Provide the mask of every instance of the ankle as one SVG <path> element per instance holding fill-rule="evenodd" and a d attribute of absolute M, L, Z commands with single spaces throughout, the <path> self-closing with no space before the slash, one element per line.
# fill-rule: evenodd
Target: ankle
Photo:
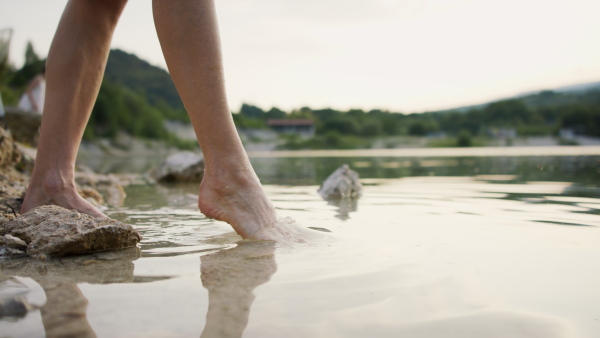
<path fill-rule="evenodd" d="M 234 186 L 236 187 L 249 185 L 251 186 L 259 182 L 259 180 L 253 169 L 250 165 L 244 166 L 239 164 L 234 166 L 206 167 L 203 179 L 203 181 L 209 182 L 217 186 L 223 187 Z"/>
<path fill-rule="evenodd" d="M 47 175 L 42 181 L 41 188 L 44 194 L 45 194 L 49 197 L 56 196 L 71 192 L 76 192 L 76 187 L 73 176 L 71 175 L 51 174 L 53 175 Z"/>

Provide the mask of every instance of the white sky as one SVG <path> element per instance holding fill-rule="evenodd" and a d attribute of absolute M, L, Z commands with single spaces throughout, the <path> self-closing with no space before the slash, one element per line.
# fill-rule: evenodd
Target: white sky
<path fill-rule="evenodd" d="M 596 0 L 217 0 L 229 98 L 232 110 L 237 111 L 243 101 L 267 109 L 274 105 L 285 110 L 302 107 L 347 109 L 351 108 L 378 109 L 406 112 L 418 112 L 480 103 L 529 91 L 600 80 L 600 1 Z M 14 31 L 10 55 L 12 63 L 22 65 L 26 42 L 31 39 L 38 54 L 45 57 L 66 0 L 0 0 L 0 28 L 12 27 Z M 150 0 L 130 0 L 115 33 L 112 46 L 135 54 L 155 65 L 166 68 L 153 25 Z"/>

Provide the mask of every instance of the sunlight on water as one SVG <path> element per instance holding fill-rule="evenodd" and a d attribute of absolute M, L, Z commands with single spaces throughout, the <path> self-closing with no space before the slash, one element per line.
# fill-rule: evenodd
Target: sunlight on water
<path fill-rule="evenodd" d="M 268 242 L 241 242 L 228 225 L 204 217 L 196 208 L 197 185 L 128 186 L 126 205 L 108 210 L 109 216 L 137 226 L 143 236 L 139 257 L 101 256 L 81 261 L 64 260 L 58 265 L 43 262 L 45 274 L 10 264 L 2 267 L 4 281 L 17 275 L 43 287 L 50 309 L 60 313 L 67 305 L 53 300 L 66 292 L 76 299 L 90 301 L 81 311 L 84 327 L 101 337 L 225 336 L 230 337 L 420 337 L 594 337 L 600 336 L 600 268 L 600 195 L 597 157 L 581 157 L 572 165 L 558 159 L 462 159 L 421 161 L 415 168 L 410 160 L 397 160 L 400 166 L 381 165 L 380 159 L 362 159 L 363 197 L 357 200 L 324 201 L 317 193 L 318 182 L 326 177 L 329 166 L 307 158 L 302 164 L 289 159 L 274 162 L 270 159 L 254 160 L 268 192 L 281 216 L 293 217 L 299 225 L 320 230 L 318 240 L 284 246 Z M 48 311 L 33 310 L 21 320 L 0 321 L 0 331 L 10 333 L 25 325 L 44 333 L 43 318 L 49 317 Z M 407 177 L 399 174 L 426 166 L 426 175 Z M 537 168 L 540 163 L 545 166 L 554 163 L 557 169 L 550 174 Z M 87 265 L 86 278 L 67 271 L 81 271 Z M 296 174 L 273 169 L 297 167 Z M 97 270 L 107 271 L 102 280 L 93 273 Z M 62 291 L 55 295 L 58 280 Z M 296 176 L 286 184 L 287 175 Z"/>

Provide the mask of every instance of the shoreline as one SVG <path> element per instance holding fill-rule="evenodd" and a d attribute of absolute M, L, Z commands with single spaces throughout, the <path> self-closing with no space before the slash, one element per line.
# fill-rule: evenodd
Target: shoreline
<path fill-rule="evenodd" d="M 249 157 L 254 158 L 285 157 L 499 157 L 508 156 L 512 157 L 531 156 L 589 156 L 600 155 L 600 146 L 533 146 L 519 147 L 512 146 L 510 147 L 483 147 L 453 148 L 407 148 L 385 149 L 363 149 L 341 150 L 284 150 L 262 151 L 248 151 Z"/>

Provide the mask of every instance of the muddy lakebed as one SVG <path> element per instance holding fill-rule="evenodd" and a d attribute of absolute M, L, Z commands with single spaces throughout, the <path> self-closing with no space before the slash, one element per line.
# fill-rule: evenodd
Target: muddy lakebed
<path fill-rule="evenodd" d="M 110 217 L 134 225 L 144 237 L 139 246 L 131 249 L 42 261 L 24 259 L 0 260 L 0 299 L 21 296 L 31 307 L 0 318 L 0 337 L 87 336 L 110 337 L 573 337 L 600 337 L 600 150 L 580 147 L 585 150 L 565 152 L 564 148 L 547 148 L 542 152 L 514 150 L 512 154 L 470 150 L 432 153 L 361 152 L 253 154 L 252 163 L 282 217 L 291 217 L 301 226 L 318 229 L 319 237 L 306 243 L 241 242 L 228 225 L 204 217 L 197 209 L 197 184 L 128 185 L 125 205 L 105 210 Z M 342 163 L 359 172 L 364 191 L 360 199 L 325 200 L 316 192 L 321 182 Z M 113 159 L 86 163 L 101 173 L 142 171 L 155 164 L 155 159 Z"/>

